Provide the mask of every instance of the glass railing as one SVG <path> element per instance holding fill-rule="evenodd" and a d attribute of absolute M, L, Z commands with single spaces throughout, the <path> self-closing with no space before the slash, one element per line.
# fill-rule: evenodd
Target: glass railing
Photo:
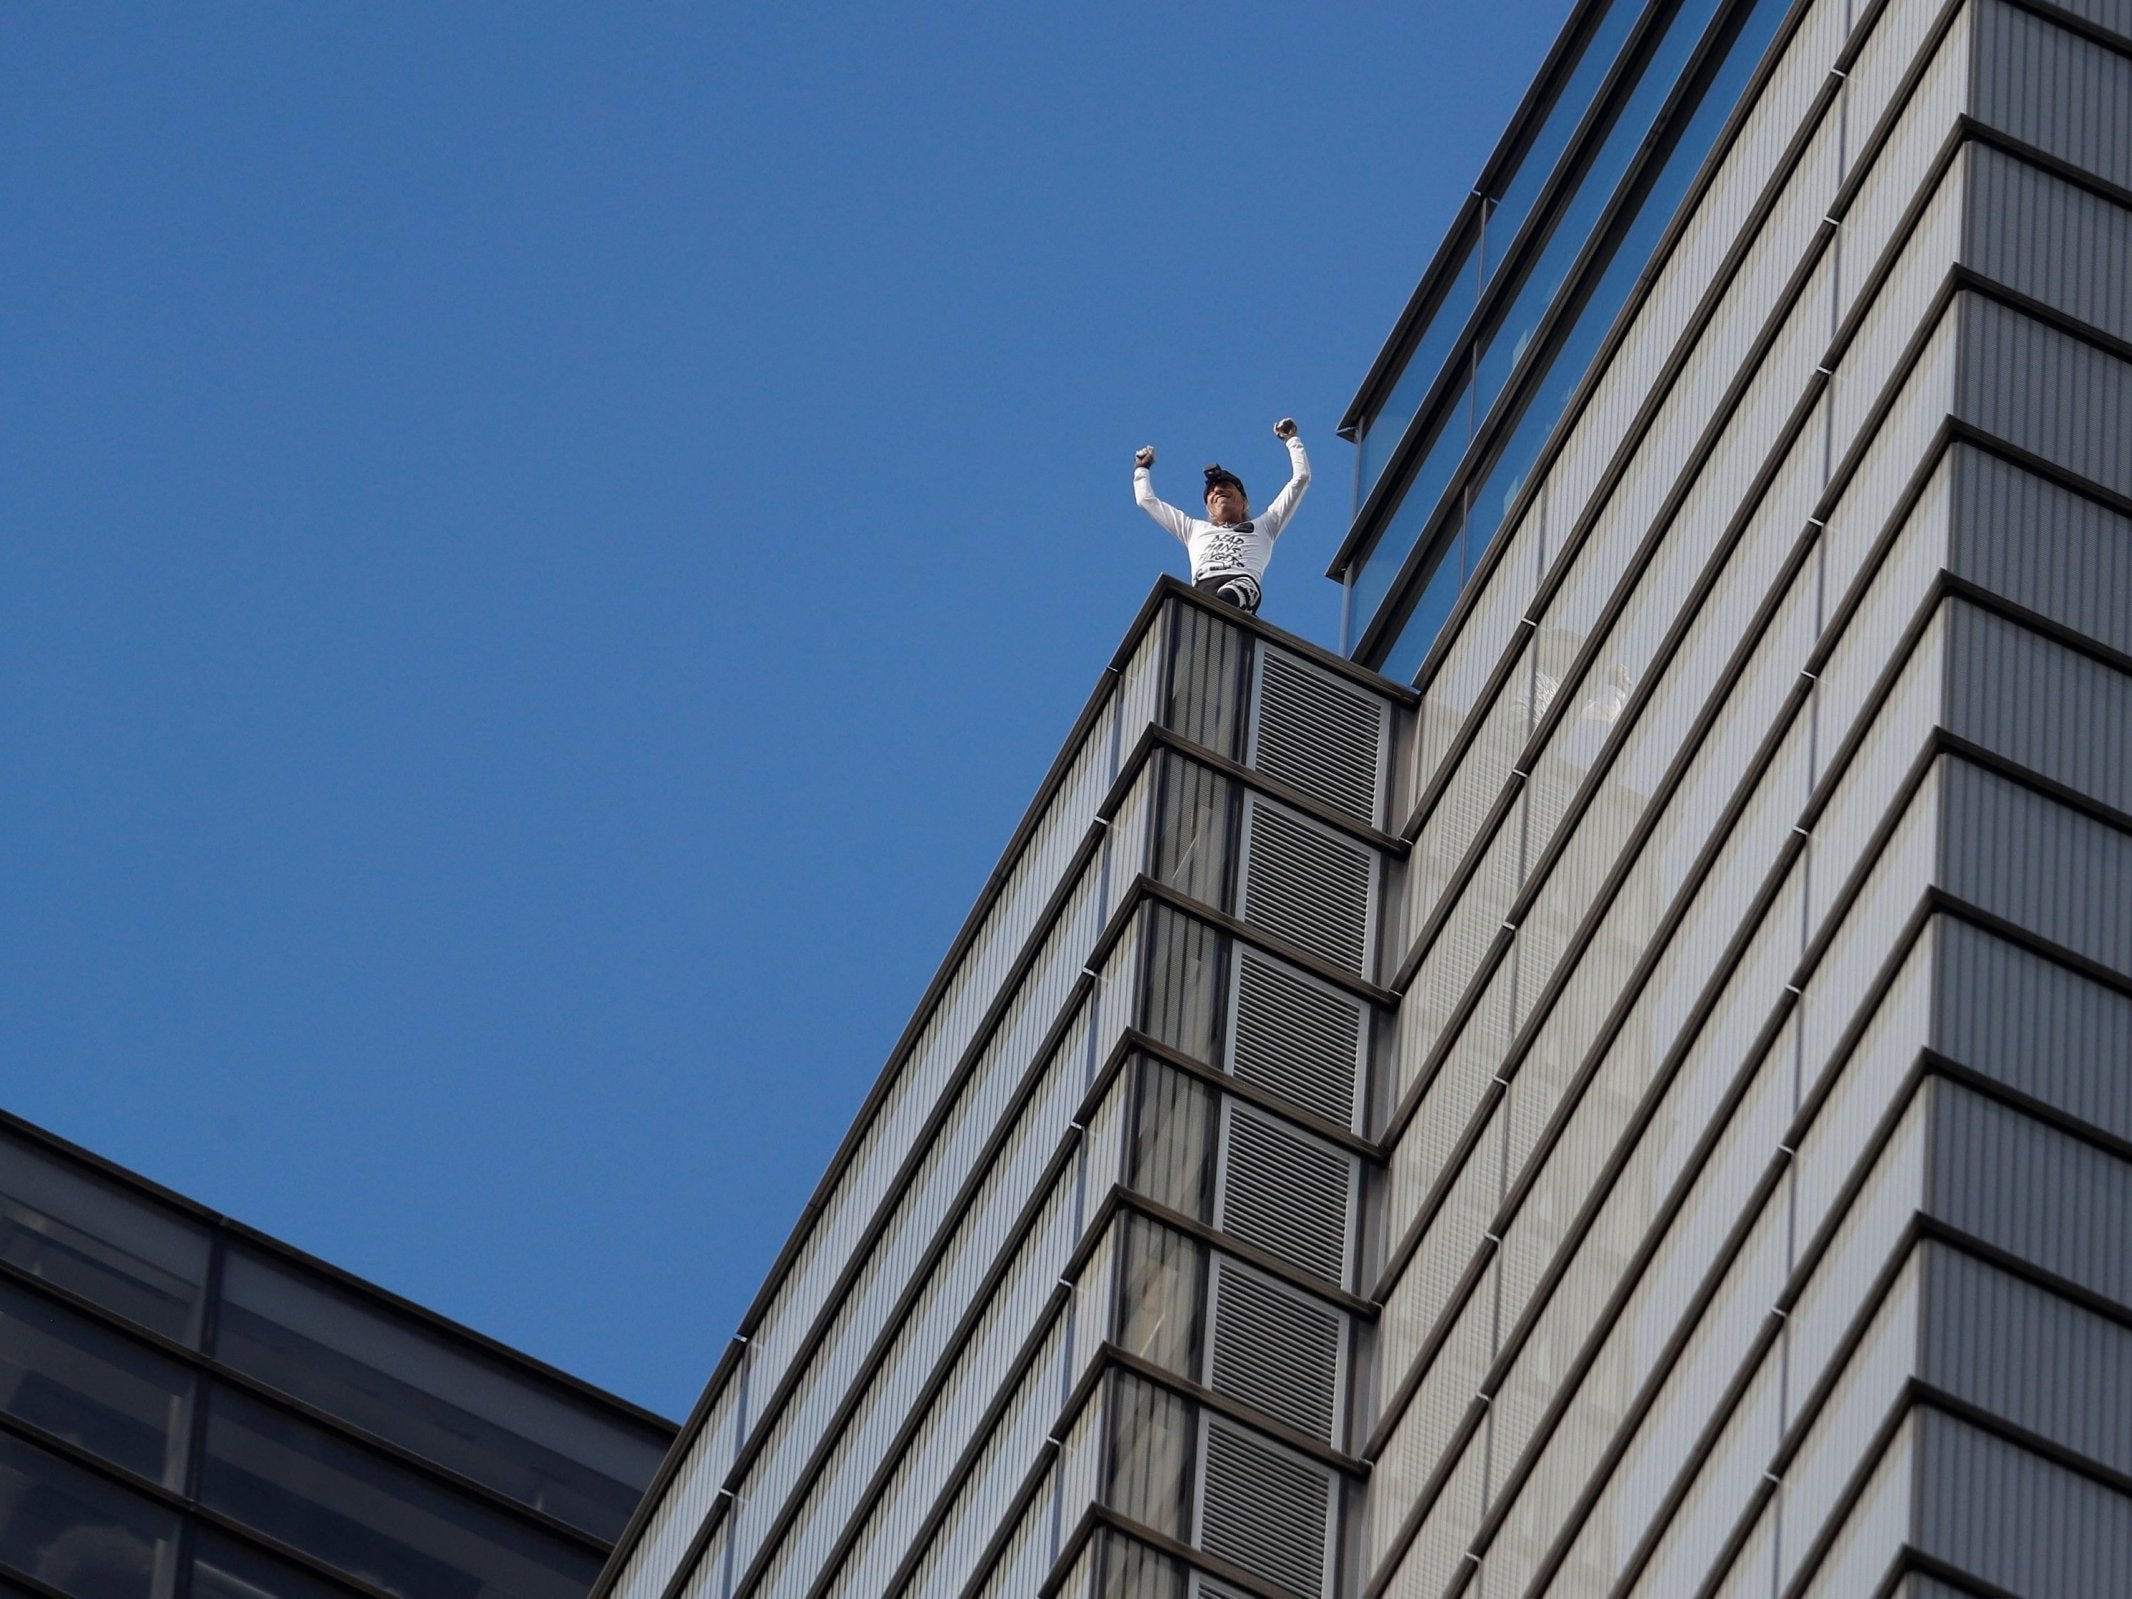
<path fill-rule="evenodd" d="M 1475 265 L 1481 242 L 1476 224 L 1429 320 L 1389 394 L 1358 435 L 1358 472 L 1355 510 L 1359 510 L 1429 394 L 1475 308 L 1479 284 Z"/>
<path fill-rule="evenodd" d="M 1485 271 L 1491 271 L 1504 259 L 1576 129 L 1594 101 L 1642 8 L 1628 0 L 1614 0 L 1597 22 L 1574 71 L 1488 212 L 1484 250 Z"/>
<path fill-rule="evenodd" d="M 1447 498 L 1436 445 L 1383 520 L 1387 531 L 1349 575 L 1354 638 L 1363 636 L 1419 543 L 1431 548 L 1408 580 L 1412 608 L 1391 643 L 1376 650 L 1386 675 L 1411 680 L 1447 617 L 1465 576 L 1473 571 L 1531 478 L 1540 454 L 1636 284 L 1788 9 L 1785 0 L 1759 0 L 1747 10 L 1714 72 L 1660 163 L 1641 173 L 1634 197 L 1621 207 L 1612 238 L 1591 256 L 1583 274 L 1582 303 L 1550 332 L 1550 348 L 1506 396 L 1510 374 L 1525 362 L 1534 333 L 1562 294 L 1558 284 L 1528 322 L 1532 285 L 1551 282 L 1555 240 L 1567 237 L 1580 250 L 1592 219 L 1602 214 L 1707 27 L 1716 0 L 1691 0 L 1672 19 L 1534 267 L 1476 363 L 1473 435 L 1491 434 L 1493 456 L 1462 473 L 1469 490 Z M 1481 417 L 1493 403 L 1501 419 Z"/>
<path fill-rule="evenodd" d="M 1548 316 L 1561 299 L 1571 274 L 1637 155 L 1651 135 L 1658 116 L 1719 6 L 1720 0 L 1688 0 L 1673 13 L 1638 72 L 1629 93 L 1610 114 L 1606 135 L 1584 157 L 1584 164 L 1538 250 L 1476 344 L 1465 446 L 1476 435 L 1541 335 Z M 1417 538 L 1392 536 L 1390 530 L 1404 524 L 1418 534 L 1427 531 L 1443 487 L 1417 474 L 1380 518 L 1386 530 L 1348 573 L 1357 591 L 1349 609 L 1357 639 L 1365 632 L 1380 600 L 1416 545 Z M 1434 465 L 1445 447 L 1441 435 L 1426 464 Z"/>
<path fill-rule="evenodd" d="M 1379 536 L 1378 549 L 1399 552 L 1399 558 L 1374 559 L 1375 551 L 1355 569 L 1351 586 L 1351 612 L 1357 635 L 1385 600 L 1403 565 L 1403 552 L 1413 548 L 1439 519 L 1439 507 L 1466 453 L 1471 433 L 1472 386 L 1469 382 L 1438 418 L 1436 436 L 1423 452 L 1397 508 Z"/>
<path fill-rule="evenodd" d="M 1579 49 L 1577 62 L 1527 146 L 1458 249 L 1459 259 L 1417 338 L 1400 358 L 1400 374 L 1358 430 L 1357 508 L 1367 498 L 1436 381 L 1444 363 L 1472 316 L 1480 291 L 1504 260 L 1612 67 L 1626 37 L 1645 7 L 1637 0 L 1613 0 L 1601 12 Z"/>

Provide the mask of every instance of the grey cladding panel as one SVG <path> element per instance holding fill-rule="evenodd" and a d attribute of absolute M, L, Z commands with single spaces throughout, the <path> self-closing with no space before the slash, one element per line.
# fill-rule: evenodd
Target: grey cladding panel
<path fill-rule="evenodd" d="M 1943 1081 L 1932 1097 L 1930 1211 L 1964 1231 L 2114 1302 L 2132 1307 L 2132 1167 L 2027 1115 Z"/>
<path fill-rule="evenodd" d="M 1951 569 L 1989 590 L 2115 649 L 2132 654 L 2132 520 L 2082 496 L 1969 446 L 1957 446 Z"/>
<path fill-rule="evenodd" d="M 2132 339 L 2132 212 L 1989 145 L 1972 146 L 1968 252 L 1971 263 L 1987 276 L 2119 338 Z"/>
<path fill-rule="evenodd" d="M 1230 1069 L 1236 1076 L 1334 1124 L 1351 1128 L 1356 1123 L 1367 1035 L 1367 1005 L 1248 947 L 1239 949 L 1235 967 Z"/>
<path fill-rule="evenodd" d="M 2121 187 L 2132 188 L 2132 60 L 2001 0 L 1983 0 L 1976 6 L 1975 99 L 1977 113 L 1984 122 Z"/>
<path fill-rule="evenodd" d="M 1209 1321 L 1208 1386 L 1329 1444 L 1336 1442 L 1344 1376 L 1346 1317 L 1324 1303 L 1217 1254 L 1213 1262 Z"/>
<path fill-rule="evenodd" d="M 2132 813 L 2132 739 L 2096 736 L 2099 729 L 2132 729 L 2132 678 L 2028 628 L 1958 600 L 1948 607 L 1947 727 L 2034 772 L 2127 813 Z"/>
<path fill-rule="evenodd" d="M 2132 45 L 2132 0 L 2054 0 L 2060 8 L 2119 36 Z"/>
<path fill-rule="evenodd" d="M 1198 1544 L 1203 1549 L 1303 1599 L 1316 1599 L 1331 1592 L 1335 1483 L 1326 1468 L 1250 1434 L 1223 1418 L 1211 1415 L 1206 1419 Z"/>
<path fill-rule="evenodd" d="M 2118 972 L 2132 972 L 2132 837 L 1996 773 L 1959 760 L 1947 760 L 1943 790 L 1943 881 L 1956 896 Z"/>
<path fill-rule="evenodd" d="M 1372 826 L 1379 822 L 1389 707 L 1376 696 L 1275 649 L 1261 651 L 1248 764 Z"/>
<path fill-rule="evenodd" d="M 1369 970 L 1377 859 L 1370 848 L 1253 795 L 1246 804 L 1243 880 L 1239 891 L 1242 919 L 1360 976 Z"/>
<path fill-rule="evenodd" d="M 2025 1599 L 2099 1599 L 2132 1593 L 2132 1499 L 1944 1413 L 1929 1410 L 1921 1416 L 1914 1536 L 1919 1547 L 1957 1569 Z"/>
<path fill-rule="evenodd" d="M 1963 367 L 1957 410 L 1980 428 L 2119 494 L 2132 495 L 2132 366 L 2102 350 L 1996 302 L 1973 294 L 1963 296 Z"/>
<path fill-rule="evenodd" d="M 2100 1396 L 2132 1396 L 2132 1330 L 1952 1248 L 1932 1247 L 1927 1264 L 1928 1297 L 1924 1309 L 1922 1375 L 1932 1383 L 1987 1412 L 2111 1470 L 2132 1474 L 2132 1403 L 2096 1403 Z"/>
<path fill-rule="evenodd" d="M 1357 1170 L 1354 1159 L 1341 1150 L 1232 1099 L 1223 1105 L 1222 1141 L 1216 1182 L 1215 1227 L 1310 1275 L 1342 1288 L 1347 1284 Z"/>
<path fill-rule="evenodd" d="M 2127 1069 L 2128 1040 L 2132 1040 L 2132 999 L 1965 922 L 1948 918 L 1939 923 L 1935 993 L 1938 1012 L 1933 1041 L 1944 1054 L 2028 1096 L 2115 1136 L 2132 1140 L 2132 1069 Z"/>

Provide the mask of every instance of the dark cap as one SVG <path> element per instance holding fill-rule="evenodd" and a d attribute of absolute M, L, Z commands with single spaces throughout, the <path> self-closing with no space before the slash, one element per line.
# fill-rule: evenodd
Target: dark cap
<path fill-rule="evenodd" d="M 1217 485 L 1224 484 L 1233 485 L 1240 495 L 1245 493 L 1243 483 L 1236 475 L 1216 463 L 1204 469 L 1205 485 L 1204 494 L 1211 494 Z"/>

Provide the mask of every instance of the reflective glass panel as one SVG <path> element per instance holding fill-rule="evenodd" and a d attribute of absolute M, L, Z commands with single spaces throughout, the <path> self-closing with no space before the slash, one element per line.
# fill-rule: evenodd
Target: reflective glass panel
<path fill-rule="evenodd" d="M 1145 1030 L 1154 1038 L 1195 1059 L 1212 1062 L 1219 995 L 1223 969 L 1224 941 L 1213 929 L 1166 906 L 1157 906 L 1150 915 Z"/>
<path fill-rule="evenodd" d="M 168 1337 L 191 1342 L 208 1250 L 206 1233 L 200 1226 L 11 1134 L 0 1132 L 0 1258 Z"/>
<path fill-rule="evenodd" d="M 1184 1572 L 1175 1562 L 1131 1538 L 1113 1531 L 1101 1534 L 1104 1542 L 1100 1599 L 1187 1599 Z M 1209 1585 L 1198 1586 L 1196 1593 L 1216 1599 L 1221 1590 Z"/>
<path fill-rule="evenodd" d="M 169 1560 L 176 1529 L 176 1515 L 66 1461 L 5 1434 L 0 1434 L 0 1563 L 78 1599 L 149 1599 L 158 1571 Z"/>
<path fill-rule="evenodd" d="M 1195 1241 L 1136 1214 L 1125 1220 L 1125 1249 L 1117 1334 L 1123 1347 L 1152 1363 L 1189 1378 L 1198 1375 L 1197 1343 L 1205 1252 Z"/>
<path fill-rule="evenodd" d="M 1687 0 L 1666 25 L 1655 50 L 1642 69 L 1629 96 L 1616 113 L 1607 134 L 1577 180 L 1566 205 L 1551 226 L 1547 244 L 1536 259 L 1509 310 L 1495 323 L 1477 363 L 1478 410 L 1486 412 L 1531 344 L 1542 320 L 1566 281 L 1573 263 L 1590 239 L 1623 176 L 1648 137 L 1656 119 L 1716 9 L 1717 0 Z"/>
<path fill-rule="evenodd" d="M 1781 0 L 1761 0 L 1732 42 L 1710 87 L 1701 97 L 1676 142 L 1644 186 L 1627 225 L 1610 247 L 1603 273 L 1572 320 L 1512 434 L 1500 450 L 1484 485 L 1473 494 L 1469 527 L 1472 562 L 1476 562 L 1501 527 L 1506 513 L 1523 489 L 1539 453 L 1642 274 L 1787 9 Z"/>
<path fill-rule="evenodd" d="M 1215 1142 L 1215 1096 L 1203 1083 L 1156 1061 L 1142 1059 L 1137 1068 L 1142 1074 L 1133 1141 L 1129 1179 L 1136 1190 L 1177 1213 L 1204 1220 L 1211 1216 L 1212 1171 L 1208 1156 Z"/>
<path fill-rule="evenodd" d="M 1172 1537 L 1185 1537 L 1195 1422 L 1193 1408 L 1180 1397 L 1128 1374 L 1112 1373 L 1109 1399 L 1113 1432 L 1109 1479 L 1103 1500 L 1126 1517 Z"/>
<path fill-rule="evenodd" d="M 1390 648 L 1383 669 L 1385 675 L 1403 682 L 1412 682 L 1457 602 L 1463 587 L 1465 575 L 1455 535 L 1436 559 L 1436 564 Z"/>
<path fill-rule="evenodd" d="M 1401 374 L 1359 439 L 1358 504 L 1367 497 L 1423 402 L 1471 316 L 1477 299 L 1476 259 L 1479 241 L 1469 240 L 1426 327 L 1406 358 Z"/>
<path fill-rule="evenodd" d="M 1470 382 L 1462 394 L 1448 407 L 1435 437 L 1399 497 L 1399 503 L 1384 522 L 1382 532 L 1356 572 L 1352 614 L 1358 629 L 1374 616 L 1417 540 L 1426 533 L 1470 441 L 1472 392 Z"/>
<path fill-rule="evenodd" d="M 237 1391 L 212 1389 L 199 1494 L 203 1503 L 373 1585 L 412 1599 L 583 1599 L 601 1562 L 592 1552 L 516 1520 Z"/>
<path fill-rule="evenodd" d="M 1231 792 L 1230 782 L 1197 763 L 1173 754 L 1164 759 L 1160 825 L 1155 842 L 1155 877 L 1189 897 L 1216 908 L 1224 908 Z"/>
<path fill-rule="evenodd" d="M 175 1487 L 181 1484 L 185 1403 L 191 1379 L 180 1365 L 27 1291 L 0 1282 L 0 1410 L 143 1477 Z"/>
<path fill-rule="evenodd" d="M 1726 50 L 1721 65 L 1674 144 L 1630 208 L 1629 219 L 1605 253 L 1600 276 L 1568 324 L 1542 375 L 1529 389 L 1520 414 L 1470 498 L 1464 569 L 1470 574 L 1502 527 L 1507 511 L 1525 487 L 1540 452 L 1628 298 L 1785 14 L 1784 0 L 1759 0 Z M 1667 69 L 1645 77 L 1632 103 L 1636 113 L 1616 124 L 1616 133 L 1640 119 L 1645 127 L 1669 91 L 1682 61 L 1699 38 L 1710 8 L 1700 0 L 1678 12 L 1654 63 Z M 1450 594 L 1424 594 L 1383 660 L 1385 675 L 1411 682 L 1457 597 L 1455 587 Z M 1374 610 L 1357 592 L 1351 612 L 1359 639 Z M 1442 563 L 1430 587 L 1443 583 Z"/>
<path fill-rule="evenodd" d="M 1581 52 L 1575 68 L 1488 215 L 1484 240 L 1484 277 L 1495 268 L 1509 248 L 1577 126 L 1589 108 L 1643 7 L 1635 0 L 1615 0 L 1602 15 Z"/>
<path fill-rule="evenodd" d="M 193 1599 L 344 1599 L 355 1591 L 236 1540 L 204 1523 L 196 1524 L 190 1567 L 190 1593 Z"/>
<path fill-rule="evenodd" d="M 458 1346 L 448 1335 L 356 1297 L 262 1253 L 232 1246 L 225 1263 L 215 1353 L 222 1361 L 276 1388 L 559 1519 L 609 1540 L 618 1535 L 664 1452 L 659 1438 L 625 1429 L 569 1395 Z"/>

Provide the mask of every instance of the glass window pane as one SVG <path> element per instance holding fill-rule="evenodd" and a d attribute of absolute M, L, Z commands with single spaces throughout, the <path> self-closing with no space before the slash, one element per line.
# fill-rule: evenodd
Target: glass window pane
<path fill-rule="evenodd" d="M 1155 874 L 1158 880 L 1205 904 L 1223 909 L 1232 785 L 1227 780 L 1195 762 L 1173 754 L 1164 759 L 1160 828 L 1155 843 Z"/>
<path fill-rule="evenodd" d="M 1166 906 L 1157 906 L 1151 915 L 1145 1027 L 1150 1036 L 1195 1059 L 1212 1063 L 1224 952 L 1222 937 L 1209 927 Z"/>
<path fill-rule="evenodd" d="M 10 1285 L 0 1284 L 0 1410 L 144 1477 L 175 1487 L 181 1486 L 185 1403 L 191 1380 L 180 1366 L 83 1317 Z"/>
<path fill-rule="evenodd" d="M 1422 334 L 1405 359 L 1401 373 L 1375 415 L 1369 419 L 1359 440 L 1358 505 L 1371 491 L 1403 435 L 1413 421 L 1472 314 L 1478 296 L 1475 263 L 1478 240 L 1469 242 Z"/>
<path fill-rule="evenodd" d="M 190 1599 L 347 1599 L 354 1591 L 240 1541 L 202 1522 L 196 1525 L 190 1568 Z"/>
<path fill-rule="evenodd" d="M 168 1337 L 192 1342 L 208 1247 L 204 1229 L 145 1198 L 137 1196 L 11 1134 L 0 1132 L 0 1258 Z"/>
<path fill-rule="evenodd" d="M 1358 638 L 1375 614 L 1416 542 L 1431 530 L 1446 490 L 1470 443 L 1472 390 L 1470 384 L 1446 412 L 1438 433 L 1401 493 L 1398 504 L 1385 517 L 1384 530 L 1355 573 L 1351 615 Z"/>
<path fill-rule="evenodd" d="M 1456 539 L 1451 539 L 1436 559 L 1436 565 L 1394 640 L 1381 670 L 1389 677 L 1402 682 L 1412 682 L 1456 604 L 1464 584 L 1464 566 Z"/>
<path fill-rule="evenodd" d="M 1646 266 L 1784 14 L 1782 0 L 1762 0 L 1732 42 L 1713 85 L 1706 91 L 1675 143 L 1634 203 L 1631 220 L 1608 249 L 1603 272 L 1568 327 L 1512 434 L 1501 449 L 1485 483 L 1472 497 L 1469 527 L 1469 564 L 1476 562 L 1502 526 L 1509 507 L 1523 489 L 1541 449 Z"/>
<path fill-rule="evenodd" d="M 1198 1377 L 1197 1341 L 1200 1289 L 1204 1273 L 1204 1250 L 1195 1241 L 1136 1214 L 1126 1219 L 1124 1273 L 1117 1331 L 1122 1346 L 1154 1364 L 1189 1378 Z"/>
<path fill-rule="evenodd" d="M 0 1433 L 0 1563 L 80 1599 L 149 1599 L 159 1568 L 169 1559 L 176 1528 L 176 1515 L 58 1457 Z"/>
<path fill-rule="evenodd" d="M 414 1472 L 231 1389 L 211 1389 L 200 1497 L 203 1503 L 371 1584 L 413 1599 L 582 1599 L 601 1561 L 590 1552 L 419 1477 Z"/>
<path fill-rule="evenodd" d="M 1179 1539 L 1186 1535 L 1187 1499 L 1195 1417 L 1191 1405 L 1173 1394 L 1127 1374 L 1113 1373 L 1109 1398 L 1114 1431 L 1110 1477 L 1103 1500 L 1123 1515 L 1157 1531 Z"/>
<path fill-rule="evenodd" d="M 1572 265 L 1585 246 L 1624 174 L 1640 149 L 1714 11 L 1716 0 L 1687 0 L 1670 20 L 1627 101 L 1620 107 L 1605 138 L 1578 179 L 1564 210 L 1551 225 L 1548 241 L 1533 265 L 1509 310 L 1497 319 L 1479 358 L 1477 369 L 1478 410 L 1485 413 L 1530 345 L 1540 323 L 1565 282 Z"/>
<path fill-rule="evenodd" d="M 1114 1531 L 1102 1533 L 1104 1541 L 1101 1590 L 1098 1599 L 1187 1599 L 1184 1568 L 1143 1544 Z M 1220 1591 L 1209 1584 L 1196 1587 L 1195 1593 L 1212 1596 Z"/>
<path fill-rule="evenodd" d="M 1213 1143 L 1215 1106 L 1212 1092 L 1196 1079 L 1145 1058 L 1137 1064 L 1142 1076 L 1129 1179 L 1136 1190 L 1177 1213 L 1204 1220 L 1211 1216 L 1212 1171 L 1207 1155 Z"/>
<path fill-rule="evenodd" d="M 1617 0 L 1606 9 L 1582 50 L 1577 65 L 1490 212 L 1486 224 L 1483 277 L 1493 270 L 1510 246 L 1580 120 L 1584 116 L 1642 8 L 1633 0 Z"/>
<path fill-rule="evenodd" d="M 617 1536 L 664 1452 L 659 1438 L 622 1427 L 532 1375 L 515 1372 L 493 1357 L 454 1346 L 449 1337 L 256 1251 L 232 1246 L 226 1259 L 214 1352 L 222 1361 L 301 1400 L 604 1539 Z"/>

